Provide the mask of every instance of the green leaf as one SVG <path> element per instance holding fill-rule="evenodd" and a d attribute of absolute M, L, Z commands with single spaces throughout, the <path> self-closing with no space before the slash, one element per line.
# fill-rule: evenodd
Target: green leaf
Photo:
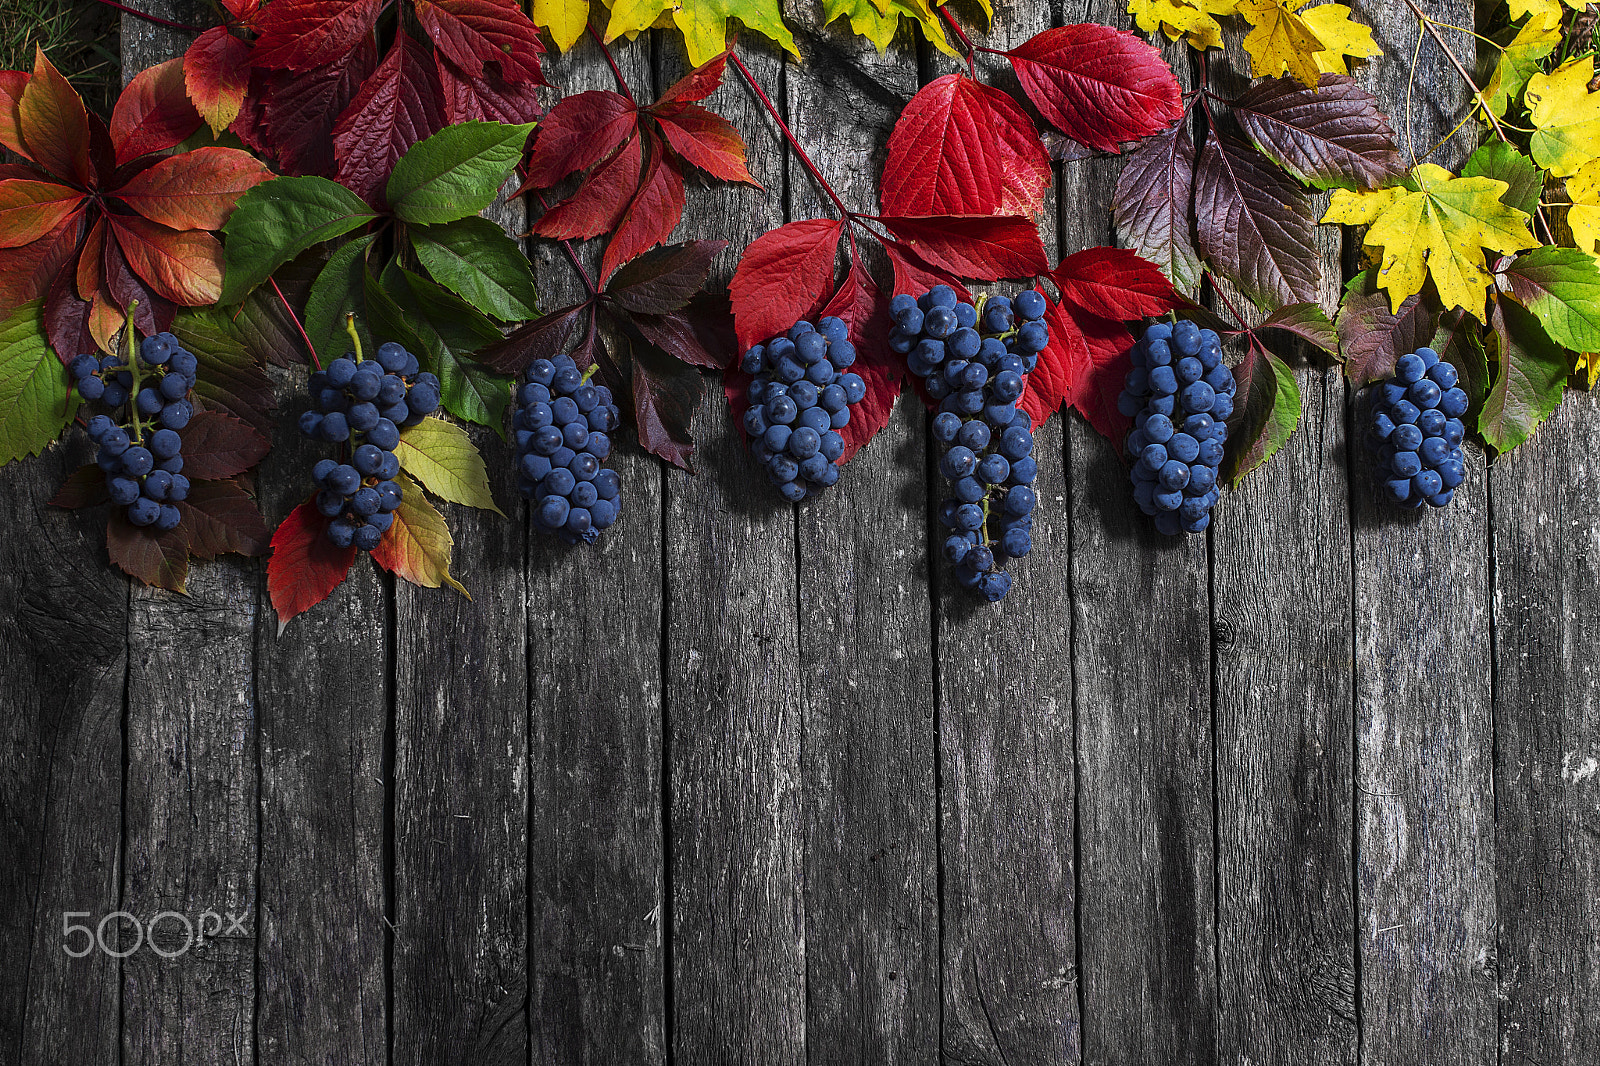
<path fill-rule="evenodd" d="M 1483 337 L 1483 328 L 1476 318 L 1463 309 L 1455 309 L 1440 316 L 1437 330 L 1429 345 L 1446 361 L 1457 369 L 1459 376 L 1458 386 L 1469 396 L 1469 409 L 1464 418 L 1470 426 L 1480 410 L 1489 388 L 1489 373 Z"/>
<path fill-rule="evenodd" d="M 1239 384 L 1235 417 L 1229 423 L 1230 434 L 1223 464 L 1223 476 L 1235 486 L 1246 475 L 1267 462 L 1287 441 L 1300 422 L 1302 403 L 1297 381 L 1289 367 L 1262 345 L 1252 344 L 1234 373 Z"/>
<path fill-rule="evenodd" d="M 276 401 L 271 382 L 250 347 L 248 335 L 232 317 L 233 309 L 212 308 L 186 309 L 175 316 L 171 329 L 186 349 L 195 355 L 198 365 L 194 392 L 208 406 L 234 415 L 250 425 L 263 435 L 270 438 Z"/>
<path fill-rule="evenodd" d="M 1544 173 L 1533 161 L 1509 144 L 1496 140 L 1484 145 L 1474 152 L 1462 169 L 1461 177 L 1487 177 L 1507 183 L 1508 189 L 1500 195 L 1501 202 L 1532 216 L 1536 213 L 1544 187 Z"/>
<path fill-rule="evenodd" d="M 474 121 L 451 126 L 416 144 L 397 162 L 386 188 L 386 197 L 396 216 L 410 223 L 431 224 L 449 222 L 476 214 L 489 205 L 522 157 L 524 144 L 535 125 L 507 125 L 491 122 Z"/>
<path fill-rule="evenodd" d="M 1502 273 L 1509 283 L 1512 295 L 1537 316 L 1550 338 L 1573 352 L 1600 351 L 1600 266 L 1592 256 L 1576 249 L 1543 246 L 1519 257 Z"/>
<path fill-rule="evenodd" d="M 537 318 L 537 293 L 529 262 L 517 244 L 496 224 L 480 217 L 467 217 L 445 225 L 412 228 L 409 235 L 416 255 L 433 279 L 488 315 L 511 323 Z"/>
<path fill-rule="evenodd" d="M 1275 328 L 1289 332 L 1330 355 L 1338 356 L 1339 346 L 1338 335 L 1334 325 L 1316 303 L 1297 303 L 1281 306 L 1258 325 L 1257 329 Z"/>
<path fill-rule="evenodd" d="M 0 466 L 25 456 L 40 454 L 60 433 L 78 407 L 78 397 L 69 390 L 67 372 L 50 347 L 44 335 L 41 300 L 20 306 L 0 326 Z"/>
<path fill-rule="evenodd" d="M 351 346 L 345 327 L 346 312 L 356 312 L 355 322 L 364 350 L 371 352 L 377 350 L 365 315 L 364 282 L 366 274 L 365 254 L 375 237 L 368 236 L 349 241 L 338 248 L 312 284 L 305 306 L 305 329 L 324 363 L 343 355 Z"/>
<path fill-rule="evenodd" d="M 490 510 L 503 515 L 493 500 L 484 461 L 468 435 L 460 426 L 436 417 L 427 417 L 403 432 L 395 452 L 403 468 L 432 493 L 449 502 Z"/>
<path fill-rule="evenodd" d="M 359 197 L 335 182 L 320 176 L 278 178 L 257 186 L 241 197 L 223 232 L 226 237 L 226 271 L 220 303 L 236 303 L 283 264 L 317 243 L 343 235 L 378 217 Z"/>
<path fill-rule="evenodd" d="M 1505 453 L 1525 441 L 1559 405 L 1571 365 L 1570 356 L 1548 337 L 1535 316 L 1513 301 L 1497 300 L 1490 320 L 1497 353 L 1497 374 L 1485 400 L 1477 427 L 1486 442 L 1498 453 Z"/>

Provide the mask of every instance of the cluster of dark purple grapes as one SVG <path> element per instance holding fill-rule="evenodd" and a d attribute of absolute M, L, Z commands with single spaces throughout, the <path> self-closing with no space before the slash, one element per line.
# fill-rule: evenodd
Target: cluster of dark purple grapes
<path fill-rule="evenodd" d="M 160 333 L 142 341 L 137 367 L 130 367 L 118 356 L 78 355 L 68 367 L 78 393 L 87 401 L 100 404 L 109 414 L 96 414 L 87 423 L 88 436 L 98 446 L 96 463 L 106 475 L 109 499 L 124 508 L 129 523 L 163 532 L 176 528 L 183 516 L 176 504 L 186 499 L 191 486 L 183 470 L 180 431 L 188 424 L 193 412 L 188 396 L 196 381 L 197 361 L 171 333 Z"/>
<path fill-rule="evenodd" d="M 1395 376 L 1375 385 L 1371 403 L 1369 442 L 1382 467 L 1385 491 L 1392 501 L 1414 508 L 1426 503 L 1437 508 L 1447 505 L 1465 476 L 1462 445 L 1466 432 L 1462 417 L 1470 404 L 1466 392 L 1458 387 L 1458 371 L 1432 349 L 1425 347 L 1397 359 Z"/>
<path fill-rule="evenodd" d="M 798 502 L 836 483 L 840 473 L 837 463 L 845 447 L 840 431 L 851 421 L 851 406 L 862 401 L 867 391 L 862 377 L 847 370 L 857 359 L 845 322 L 835 317 L 823 317 L 815 324 L 799 320 L 786 333 L 749 349 L 742 357 L 741 369 L 752 377 L 747 392 L 749 403 L 743 417 L 743 427 L 749 439 L 751 452 L 766 470 L 769 478 L 786 500 Z"/>
<path fill-rule="evenodd" d="M 1027 375 L 1049 342 L 1045 298 L 1033 289 L 1013 297 L 982 297 L 977 306 L 961 301 L 949 286 L 939 285 L 917 298 L 899 293 L 890 304 L 895 325 L 889 339 L 890 348 L 906 355 L 908 368 L 923 380 L 925 391 L 941 405 L 932 422 L 933 437 L 948 447 L 938 464 L 942 474 L 953 482 L 954 495 L 940 503 L 939 518 L 950 531 L 942 547 L 960 585 L 977 589 L 990 603 L 1002 599 L 1012 587 L 1012 576 L 1000 568 L 1006 560 L 1029 553 L 1036 496 L 1031 486 L 1037 472 L 1030 415 L 1017 406 Z"/>
<path fill-rule="evenodd" d="M 531 364 L 518 396 L 518 408 L 513 420 L 518 459 L 518 487 L 523 497 L 532 501 L 535 526 L 543 532 L 555 534 L 567 544 L 592 543 L 617 520 L 621 479 L 614 470 L 602 466 L 612 450 L 609 435 L 620 426 L 620 413 L 607 386 L 590 384 L 569 354 L 552 360 L 538 359 Z"/>
<path fill-rule="evenodd" d="M 1201 532 L 1209 526 L 1213 507 L 1219 495 L 1217 484 L 1237 384 L 1230 369 L 1222 362 L 1221 342 L 1216 333 L 1187 320 L 1151 324 L 1132 351 L 1132 366 L 1117 404 L 1120 412 L 1134 418 L 1134 428 L 1127 437 L 1125 453 L 1130 461 L 1135 501 L 1145 514 L 1154 516 L 1157 530 L 1166 535 Z"/>
<path fill-rule="evenodd" d="M 309 387 L 317 408 L 301 414 L 300 429 L 308 438 L 349 446 L 349 462 L 321 459 L 313 469 L 313 478 L 319 489 L 315 504 L 319 512 L 330 520 L 326 536 L 336 546 L 372 551 L 391 526 L 402 497 L 401 488 L 394 480 L 401 467 L 395 452 L 402 427 L 413 425 L 438 408 L 441 392 L 436 375 L 420 371 L 418 360 L 399 343 L 389 342 L 380 345 L 374 358 L 362 358 L 359 353 L 348 353 L 310 376 Z"/>

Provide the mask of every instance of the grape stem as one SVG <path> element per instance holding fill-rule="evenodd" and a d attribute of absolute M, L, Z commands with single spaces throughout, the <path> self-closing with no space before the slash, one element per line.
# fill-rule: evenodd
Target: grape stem
<path fill-rule="evenodd" d="M 269 276 L 269 281 L 278 299 L 291 319 L 307 348 L 312 364 L 317 371 L 322 369 L 317 353 L 314 346 L 295 312 L 286 299 L 275 279 Z"/>
<path fill-rule="evenodd" d="M 352 340 L 357 363 L 363 362 L 364 354 L 359 334 L 355 326 L 355 315 L 353 311 L 347 311 L 345 315 L 345 330 Z"/>
<path fill-rule="evenodd" d="M 939 13 L 966 49 L 966 57 L 970 76 L 974 81 L 977 77 L 975 63 L 976 47 L 965 32 L 960 27 L 946 8 L 941 6 Z"/>
<path fill-rule="evenodd" d="M 142 386 L 142 377 L 139 366 L 135 341 L 136 329 L 134 319 L 139 300 L 135 299 L 130 301 L 127 311 L 126 334 L 127 359 L 132 380 L 129 399 L 129 407 L 132 426 L 134 431 L 133 440 L 135 444 L 143 445 L 143 428 L 138 409 L 138 395 Z"/>
<path fill-rule="evenodd" d="M 842 218 L 852 221 L 862 217 L 849 210 L 801 145 L 771 100 L 746 66 L 735 52 L 729 51 L 729 58 L 753 91 L 765 109 L 781 131 L 788 144 L 801 160 L 813 179 L 832 201 Z"/>
<path fill-rule="evenodd" d="M 622 94 L 637 108 L 638 103 L 604 39 L 597 33 L 592 24 L 586 24 L 586 28 L 590 36 L 595 40 L 612 72 Z"/>
<path fill-rule="evenodd" d="M 595 283 L 582 263 L 578 258 L 569 240 L 563 238 L 558 242 L 563 250 L 567 259 L 582 279 L 591 298 L 597 297 L 599 292 Z M 545 212 L 549 212 L 551 208 L 542 191 L 535 191 L 534 195 Z"/>
<path fill-rule="evenodd" d="M 97 0 L 103 5 L 124 13 L 154 24 L 180 31 L 198 34 L 204 32 L 204 27 L 191 25 L 168 20 L 159 16 L 139 11 L 112 0 Z"/>

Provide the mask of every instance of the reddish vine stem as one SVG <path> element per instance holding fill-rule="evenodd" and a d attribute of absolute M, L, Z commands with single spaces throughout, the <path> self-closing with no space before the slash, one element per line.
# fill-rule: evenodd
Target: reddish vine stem
<path fill-rule="evenodd" d="M 204 32 L 205 28 L 173 21 L 128 7 L 113 0 L 97 0 L 102 4 L 125 14 L 131 15 L 151 23 L 176 30 L 198 34 Z"/>
<path fill-rule="evenodd" d="M 969 76 L 975 80 L 977 78 L 975 62 L 976 47 L 971 40 L 954 19 L 947 7 L 941 7 L 938 12 L 966 49 L 966 57 L 969 69 Z"/>
<path fill-rule="evenodd" d="M 754 92 L 770 116 L 778 126 L 791 148 L 799 157 L 814 180 L 831 200 L 842 217 L 849 222 L 858 218 L 856 213 L 849 210 L 801 145 L 773 103 L 736 53 L 729 51 L 729 58 Z"/>
<path fill-rule="evenodd" d="M 586 24 L 587 31 L 599 47 L 623 95 L 627 97 L 630 103 L 637 107 L 637 102 L 630 88 L 604 39 L 597 33 L 592 24 Z"/>
<path fill-rule="evenodd" d="M 1247 320 L 1228 296 L 1216 277 L 1209 270 L 1205 272 L 1212 284 L 1212 291 L 1220 298 L 1224 305 L 1234 316 L 1240 326 L 1240 332 L 1254 337 L 1254 328 L 1248 325 Z"/>
<path fill-rule="evenodd" d="M 306 346 L 313 366 L 319 372 L 322 368 L 314 346 L 298 317 L 282 292 L 275 278 L 269 277 L 269 281 L 277 297 L 295 326 Z"/>
<path fill-rule="evenodd" d="M 583 281 L 591 297 L 596 297 L 600 294 L 597 286 L 577 256 L 568 239 L 563 238 L 558 241 L 570 263 L 578 273 Z M 536 191 L 535 195 L 544 211 L 548 213 L 551 209 L 542 191 Z"/>

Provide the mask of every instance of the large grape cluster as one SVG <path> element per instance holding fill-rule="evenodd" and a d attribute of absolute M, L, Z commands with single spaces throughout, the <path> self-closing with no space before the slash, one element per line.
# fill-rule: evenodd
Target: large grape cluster
<path fill-rule="evenodd" d="M 421 371 L 416 357 L 396 342 L 381 344 L 373 358 L 363 358 L 360 352 L 348 353 L 310 376 L 309 387 L 316 406 L 301 415 L 300 430 L 311 439 L 346 445 L 348 461 L 320 460 L 313 469 L 313 478 L 319 489 L 315 503 L 319 512 L 330 520 L 326 537 L 336 546 L 372 551 L 392 524 L 403 493 L 395 480 L 401 467 L 395 453 L 401 428 L 413 425 L 438 408 L 441 390 L 436 375 Z"/>
<path fill-rule="evenodd" d="M 569 355 L 560 355 L 555 360 L 539 359 L 532 362 L 518 396 L 518 408 L 513 420 L 518 457 L 518 487 L 523 497 L 533 501 L 535 526 L 542 532 L 555 534 L 567 544 L 592 543 L 617 520 L 621 480 L 615 471 L 603 466 L 611 451 L 610 434 L 620 426 L 620 413 L 607 386 L 591 384 Z"/>
<path fill-rule="evenodd" d="M 135 366 L 116 356 L 78 355 L 68 368 L 79 395 L 109 412 L 93 415 L 86 425 L 89 438 L 98 446 L 96 463 L 105 474 L 110 501 L 124 508 L 129 523 L 163 532 L 176 528 L 183 516 L 176 504 L 187 498 L 190 486 L 183 472 L 180 431 L 189 423 L 193 411 L 188 396 L 196 381 L 197 361 L 171 333 L 160 333 L 143 340 Z"/>
<path fill-rule="evenodd" d="M 953 496 L 941 502 L 938 518 L 950 531 L 942 547 L 958 582 L 995 602 L 1011 589 L 1012 576 L 1000 568 L 1007 559 L 1025 556 L 1031 549 L 1036 472 L 1031 417 L 1017 405 L 1026 379 L 1049 340 L 1043 295 L 1028 289 L 1013 297 L 984 297 L 975 305 L 960 300 L 951 288 L 940 284 L 921 296 L 896 295 L 890 305 L 895 324 L 889 339 L 890 348 L 906 355 L 908 368 L 922 380 L 926 393 L 940 404 L 931 426 L 935 439 L 946 446 L 938 468 L 953 484 Z"/>
<path fill-rule="evenodd" d="M 795 503 L 836 483 L 840 473 L 837 463 L 845 448 L 840 431 L 850 423 L 852 406 L 861 402 L 867 392 L 863 378 L 849 370 L 857 357 L 843 320 L 829 316 L 815 323 L 799 320 L 786 333 L 749 349 L 742 357 L 741 369 L 753 377 L 746 392 L 749 402 L 742 421 L 754 455 L 785 499 Z"/>
<path fill-rule="evenodd" d="M 1385 492 L 1392 501 L 1411 507 L 1448 505 L 1465 475 L 1462 445 L 1466 433 L 1462 417 L 1470 404 L 1466 392 L 1458 386 L 1458 371 L 1431 348 L 1424 347 L 1397 359 L 1395 376 L 1375 385 L 1370 409 L 1369 442 L 1381 465 Z"/>
<path fill-rule="evenodd" d="M 1135 501 L 1145 514 L 1154 516 L 1157 530 L 1166 535 L 1201 532 L 1209 526 L 1213 507 L 1219 495 L 1217 481 L 1237 386 L 1231 370 L 1221 361 L 1221 341 L 1215 332 L 1185 321 L 1151 324 L 1132 351 L 1132 366 L 1117 404 L 1120 412 L 1134 418 L 1135 426 L 1126 439 L 1125 453 L 1130 461 Z"/>

